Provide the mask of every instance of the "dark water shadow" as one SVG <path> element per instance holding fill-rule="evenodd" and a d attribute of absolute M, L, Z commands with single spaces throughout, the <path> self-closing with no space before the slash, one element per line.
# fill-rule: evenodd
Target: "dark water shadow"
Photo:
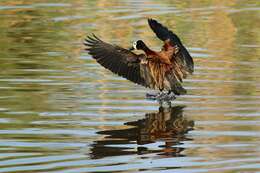
<path fill-rule="evenodd" d="M 150 153 L 157 153 L 157 155 L 167 156 L 172 157 L 177 157 L 186 156 L 180 153 L 185 149 L 179 145 L 182 141 L 193 140 L 190 138 L 186 137 L 186 135 L 189 131 L 193 130 L 194 125 L 194 121 L 186 119 L 183 115 L 183 110 L 184 106 L 177 106 L 168 108 L 160 107 L 157 112 L 149 113 L 145 114 L 145 118 L 135 121 L 123 123 L 131 127 L 127 129 L 108 130 L 96 132 L 99 134 L 108 135 L 102 140 L 95 141 L 91 146 L 90 155 L 91 159 L 99 159 L 107 157 L 138 154 L 139 155 Z M 149 144 L 159 142 L 163 142 L 163 144 L 159 143 L 159 146 L 154 148 L 147 147 L 145 144 Z M 138 145 L 136 148 L 136 144 Z"/>

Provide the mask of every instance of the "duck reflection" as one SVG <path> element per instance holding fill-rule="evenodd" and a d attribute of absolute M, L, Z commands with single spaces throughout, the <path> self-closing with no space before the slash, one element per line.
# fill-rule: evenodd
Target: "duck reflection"
<path fill-rule="evenodd" d="M 178 145 L 182 141 L 193 140 L 185 136 L 189 131 L 193 129 L 194 125 L 194 121 L 186 119 L 183 115 L 183 110 L 184 106 L 177 106 L 168 108 L 160 107 L 158 112 L 151 113 L 147 113 L 144 119 L 139 120 L 130 122 L 126 122 L 125 125 L 134 126 L 127 129 L 111 130 L 101 131 L 97 133 L 100 134 L 107 135 L 104 140 L 96 141 L 92 145 L 90 154 L 92 159 L 98 159 L 111 156 L 152 153 L 158 153 L 158 155 L 171 156 L 185 156 L 180 153 L 185 149 Z M 148 148 L 145 144 L 149 144 L 157 142 L 161 145 L 157 146 L 153 146 Z M 139 145 L 136 149 L 136 142 Z"/>

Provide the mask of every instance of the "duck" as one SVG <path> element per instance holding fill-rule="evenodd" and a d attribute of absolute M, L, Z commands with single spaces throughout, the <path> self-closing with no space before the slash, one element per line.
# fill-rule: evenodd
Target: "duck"
<path fill-rule="evenodd" d="M 94 34 L 87 36 L 84 43 L 87 47 L 86 50 L 100 65 L 114 73 L 130 81 L 148 88 L 159 90 L 159 93 L 152 97 L 156 99 L 166 98 L 175 99 L 175 95 L 182 95 L 187 93 L 186 89 L 182 85 L 183 81 L 186 77 L 194 72 L 194 64 L 193 59 L 186 48 L 182 43 L 179 37 L 165 26 L 154 19 L 148 19 L 148 24 L 157 37 L 164 42 L 160 51 L 155 51 L 151 49 L 145 44 L 143 40 L 138 40 L 132 43 L 131 48 L 125 48 L 112 44 L 106 42 L 102 40 Z M 139 54 L 135 53 L 135 49 L 144 52 Z"/>

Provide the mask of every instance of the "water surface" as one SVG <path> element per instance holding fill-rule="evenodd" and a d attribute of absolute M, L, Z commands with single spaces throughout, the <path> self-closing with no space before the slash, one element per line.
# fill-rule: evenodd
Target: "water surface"
<path fill-rule="evenodd" d="M 0 148 L 0 172 L 10 173 L 47 172 L 63 173 L 72 172 L 210 172 L 260 172 L 260 63 L 260 30 L 260 3 L 256 0 L 245 1 L 241 0 L 217 1 L 219 0 L 193 1 L 166 0 L 162 2 L 154 0 L 123 0 L 102 0 L 98 1 L 70 0 L 57 1 L 27 0 L 13 1 L 1 0 L 0 5 Z M 86 35 L 94 33 L 106 41 L 128 47 L 134 40 L 142 39 L 153 49 L 159 50 L 161 43 L 148 27 L 146 19 L 152 17 L 165 24 L 181 37 L 196 62 L 195 73 L 183 83 L 189 94 L 177 98 L 173 103 L 171 108 L 160 108 L 157 103 L 145 99 L 145 94 L 152 91 L 131 83 L 115 75 L 101 67 L 84 51 L 83 40 Z"/>

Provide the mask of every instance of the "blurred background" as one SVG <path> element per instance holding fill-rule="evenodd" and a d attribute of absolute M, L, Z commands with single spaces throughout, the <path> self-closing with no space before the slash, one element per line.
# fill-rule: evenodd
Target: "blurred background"
<path fill-rule="evenodd" d="M 10 173 L 49 172 L 61 173 L 74 172 L 190 172 L 260 172 L 260 46 L 260 0 L 163 0 L 21 0 L 17 1 L 1 0 L 0 7 L 0 172 Z M 93 33 L 108 42 L 128 47 L 137 39 L 143 39 L 152 49 L 159 50 L 162 44 L 153 33 L 147 24 L 147 18 L 154 18 L 167 26 L 179 36 L 188 49 L 195 61 L 195 73 L 183 83 L 189 94 L 177 98 L 172 104 L 172 108 L 160 108 L 156 102 L 145 99 L 145 94 L 152 91 L 136 85 L 106 70 L 94 61 L 84 50 L 83 42 L 86 35 Z"/>

